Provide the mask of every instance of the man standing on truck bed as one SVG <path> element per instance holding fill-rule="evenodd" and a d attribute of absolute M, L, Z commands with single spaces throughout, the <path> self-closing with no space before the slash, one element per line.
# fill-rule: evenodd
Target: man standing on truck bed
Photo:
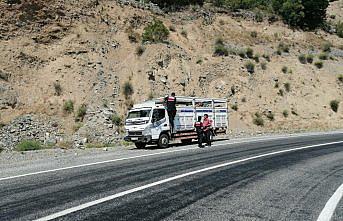
<path fill-rule="evenodd" d="M 165 98 L 169 120 L 171 127 L 171 132 L 175 131 L 174 130 L 174 121 L 176 113 L 176 101 L 175 94 L 174 92 L 170 94 L 172 95 Z"/>
<path fill-rule="evenodd" d="M 207 146 L 211 146 L 211 135 L 210 137 L 211 131 L 212 121 L 209 119 L 208 114 L 204 114 L 203 124 L 203 128 L 204 134 L 206 140 Z"/>

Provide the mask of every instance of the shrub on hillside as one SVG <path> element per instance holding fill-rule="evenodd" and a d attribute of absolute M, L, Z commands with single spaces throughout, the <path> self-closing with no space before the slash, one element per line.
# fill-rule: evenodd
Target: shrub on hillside
<path fill-rule="evenodd" d="M 337 35 L 341 38 L 343 38 L 343 22 L 338 22 L 336 25 L 336 31 Z"/>
<path fill-rule="evenodd" d="M 255 64 L 250 61 L 248 61 L 245 65 L 246 68 L 248 72 L 252 74 L 253 72 L 254 74 L 255 68 Z"/>
<path fill-rule="evenodd" d="M 257 112 L 256 112 L 254 117 L 253 119 L 253 123 L 258 126 L 264 126 L 264 121 L 261 115 L 262 114 L 260 114 Z"/>
<path fill-rule="evenodd" d="M 305 54 L 301 54 L 298 56 L 298 61 L 299 59 L 300 63 L 305 64 L 307 63 Z"/>
<path fill-rule="evenodd" d="M 26 151 L 37 150 L 42 149 L 42 145 L 39 141 L 31 140 L 25 140 L 23 141 L 22 141 L 17 145 L 15 149 L 18 151 Z"/>
<path fill-rule="evenodd" d="M 270 55 L 266 54 L 263 54 L 262 56 L 266 61 L 270 62 L 271 60 L 270 59 Z"/>
<path fill-rule="evenodd" d="M 262 70 L 266 70 L 267 68 L 267 63 L 266 62 L 262 62 L 261 65 Z"/>
<path fill-rule="evenodd" d="M 266 116 L 270 121 L 274 121 L 275 117 L 274 119 L 274 114 L 272 112 L 268 112 L 266 115 Z"/>
<path fill-rule="evenodd" d="M 288 67 L 287 66 L 283 66 L 281 70 L 282 70 L 283 73 L 287 73 L 288 69 Z"/>
<path fill-rule="evenodd" d="M 333 45 L 329 42 L 326 42 L 322 44 L 321 47 L 322 51 L 325 52 L 330 52 L 331 50 L 331 46 Z"/>
<path fill-rule="evenodd" d="M 128 99 L 134 92 L 133 87 L 131 83 L 132 82 L 125 82 L 123 88 L 123 93 L 126 99 Z"/>
<path fill-rule="evenodd" d="M 254 53 L 252 48 L 247 48 L 246 51 L 246 56 L 249 58 L 253 58 Z"/>
<path fill-rule="evenodd" d="M 236 112 L 238 109 L 238 105 L 237 104 L 233 104 L 231 107 L 231 109 L 235 110 Z"/>
<path fill-rule="evenodd" d="M 256 38 L 257 36 L 257 32 L 256 31 L 252 31 L 250 34 L 251 37 Z"/>
<path fill-rule="evenodd" d="M 114 114 L 111 116 L 111 120 L 114 125 L 118 126 L 122 125 L 122 119 L 118 114 Z"/>
<path fill-rule="evenodd" d="M 59 82 L 54 82 L 53 86 L 54 86 L 55 91 L 55 95 L 58 96 L 60 96 L 62 93 L 62 88 Z"/>
<path fill-rule="evenodd" d="M 323 66 L 323 62 L 322 61 L 318 61 L 313 64 L 319 69 L 321 69 Z"/>
<path fill-rule="evenodd" d="M 277 49 L 278 47 L 278 51 L 289 53 L 290 47 L 289 49 L 289 45 L 285 44 L 282 42 L 279 43 Z"/>
<path fill-rule="evenodd" d="M 165 26 L 162 21 L 158 20 L 155 19 L 155 20 L 144 28 L 144 33 L 143 31 L 142 38 L 143 42 L 148 42 L 157 43 L 165 41 L 168 37 L 169 35 L 169 31 Z"/>
<path fill-rule="evenodd" d="M 328 58 L 328 54 L 324 52 L 322 54 L 321 52 L 318 56 L 319 59 L 322 60 L 327 60 Z"/>
<path fill-rule="evenodd" d="M 337 78 L 339 82 L 343 83 L 343 74 L 339 74 L 341 75 L 337 75 L 339 76 Z"/>
<path fill-rule="evenodd" d="M 284 83 L 285 90 L 288 92 L 290 91 L 290 83 L 288 82 L 286 83 Z"/>
<path fill-rule="evenodd" d="M 284 110 L 283 113 L 282 113 L 285 118 L 287 118 L 289 115 L 288 110 Z"/>
<path fill-rule="evenodd" d="M 63 108 L 64 112 L 68 113 L 69 114 L 73 112 L 74 110 L 74 102 L 72 100 L 69 100 L 65 101 Z"/>
<path fill-rule="evenodd" d="M 82 104 L 78 109 L 77 111 L 76 118 L 75 120 L 78 121 L 83 121 L 84 118 L 87 112 L 87 106 L 86 104 Z"/>
<path fill-rule="evenodd" d="M 145 52 L 145 47 L 141 45 L 137 47 L 136 49 L 136 53 L 139 57 L 140 56 Z"/>
<path fill-rule="evenodd" d="M 187 31 L 183 29 L 180 34 L 184 37 L 187 38 L 188 36 Z"/>
<path fill-rule="evenodd" d="M 312 63 L 313 61 L 314 56 L 312 54 L 308 54 L 306 57 L 306 61 L 309 63 Z"/>
<path fill-rule="evenodd" d="M 335 112 L 337 112 L 339 107 L 339 101 L 337 100 L 332 100 L 331 102 L 330 100 L 330 105 L 331 109 Z"/>
<path fill-rule="evenodd" d="M 219 56 L 228 56 L 229 52 L 228 50 L 224 45 L 218 44 L 219 45 L 215 45 L 214 55 Z"/>

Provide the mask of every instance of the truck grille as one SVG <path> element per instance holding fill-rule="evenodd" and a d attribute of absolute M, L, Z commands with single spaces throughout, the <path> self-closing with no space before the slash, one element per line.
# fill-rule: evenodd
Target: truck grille
<path fill-rule="evenodd" d="M 127 133 L 129 134 L 127 135 L 132 136 L 141 136 L 142 135 L 142 131 L 131 131 Z"/>

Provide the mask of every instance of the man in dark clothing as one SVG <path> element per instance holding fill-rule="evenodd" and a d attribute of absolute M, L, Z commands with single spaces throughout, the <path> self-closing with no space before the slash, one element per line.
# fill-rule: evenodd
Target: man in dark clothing
<path fill-rule="evenodd" d="M 176 113 L 176 101 L 175 94 L 174 92 L 170 94 L 172 95 L 165 98 L 169 120 L 171 126 L 171 130 L 173 133 L 174 129 L 174 121 Z"/>
<path fill-rule="evenodd" d="M 198 120 L 195 122 L 194 126 L 196 130 L 197 134 L 198 144 L 199 147 L 201 148 L 205 147 L 202 145 L 203 137 L 203 123 L 201 121 L 201 116 L 198 116 Z"/>
<path fill-rule="evenodd" d="M 211 146 L 211 134 L 212 120 L 209 119 L 208 114 L 205 114 L 204 116 L 203 123 L 203 127 L 204 135 L 206 140 L 207 146 Z"/>

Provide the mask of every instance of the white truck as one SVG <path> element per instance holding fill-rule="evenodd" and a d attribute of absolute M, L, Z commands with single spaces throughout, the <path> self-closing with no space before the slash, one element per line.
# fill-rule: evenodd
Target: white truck
<path fill-rule="evenodd" d="M 198 117 L 208 114 L 213 123 L 212 135 L 211 138 L 217 134 L 222 133 L 226 133 L 228 126 L 228 111 L 226 99 L 202 98 L 176 96 L 176 104 L 177 112 L 174 121 L 174 129 L 172 134 L 167 111 L 164 105 L 164 98 L 159 98 L 135 105 L 128 112 L 125 124 L 126 135 L 124 139 L 127 141 L 134 142 L 137 148 L 143 148 L 148 144 L 156 144 L 160 148 L 167 148 L 171 140 L 181 140 L 182 143 L 191 143 L 193 139 L 197 139 L 197 135 L 194 128 L 194 124 Z"/>

